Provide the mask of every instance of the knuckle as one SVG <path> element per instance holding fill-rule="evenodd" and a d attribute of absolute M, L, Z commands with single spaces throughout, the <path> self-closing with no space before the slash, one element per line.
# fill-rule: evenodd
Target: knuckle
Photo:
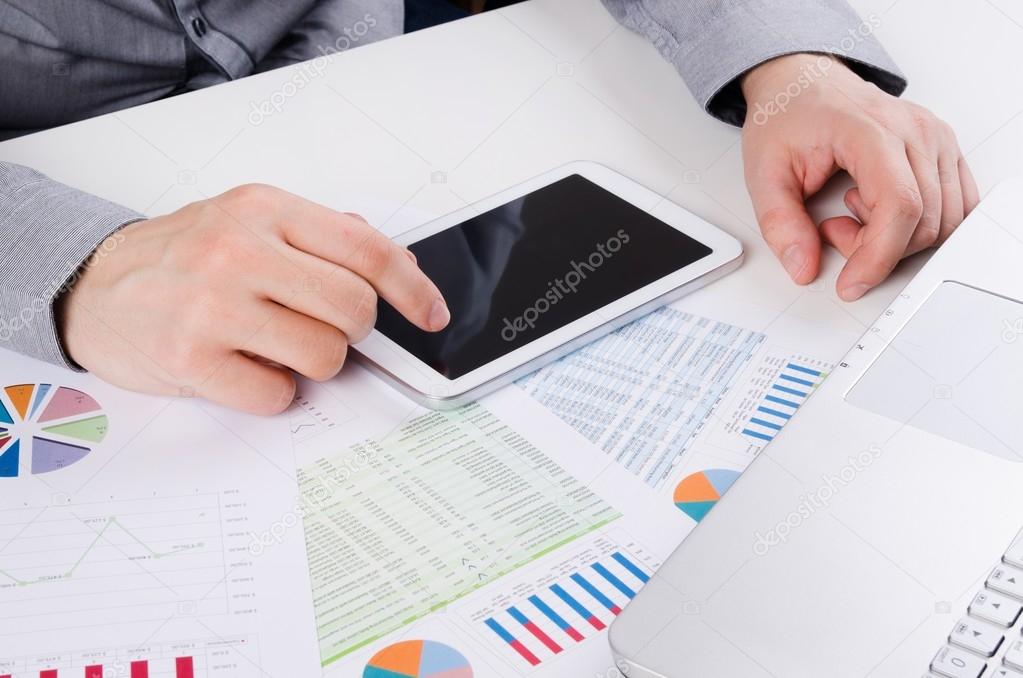
<path fill-rule="evenodd" d="M 940 221 L 936 219 L 931 222 L 921 223 L 917 230 L 917 234 L 921 243 L 928 247 L 937 244 L 941 233 Z"/>
<path fill-rule="evenodd" d="M 909 110 L 909 121 L 912 128 L 919 136 L 925 139 L 930 139 L 934 137 L 939 129 L 938 125 L 939 121 L 935 115 L 926 109 L 915 106 Z"/>
<path fill-rule="evenodd" d="M 317 341 L 318 345 L 312 348 L 311 353 L 313 357 L 308 368 L 307 376 L 316 381 L 326 381 L 337 375 L 346 360 L 348 347 L 345 335 L 339 331 L 324 332 L 322 337 Z"/>
<path fill-rule="evenodd" d="M 369 276 L 374 277 L 383 273 L 390 265 L 393 254 L 393 245 L 390 240 L 381 234 L 375 232 L 368 235 L 360 246 L 358 254 L 362 268 Z"/>
<path fill-rule="evenodd" d="M 351 307 L 351 321 L 355 325 L 352 341 L 359 341 L 367 335 L 375 324 L 377 316 L 378 297 L 373 287 L 363 281 L 359 281 L 358 288 L 353 298 L 353 303 Z"/>
<path fill-rule="evenodd" d="M 294 400 L 297 388 L 296 380 L 288 375 L 284 375 L 277 389 L 267 389 L 266 394 L 262 400 L 255 403 L 255 409 L 258 413 L 268 415 L 274 415 L 282 413 L 289 408 Z"/>
<path fill-rule="evenodd" d="M 924 210 L 924 206 L 922 198 L 917 187 L 901 182 L 895 185 L 894 189 L 894 197 L 895 205 L 899 215 L 913 220 L 918 221 L 922 218 Z"/>
<path fill-rule="evenodd" d="M 775 207 L 767 210 L 761 214 L 759 221 L 762 233 L 765 239 L 769 242 L 773 243 L 777 238 L 779 234 L 791 227 L 792 222 L 790 211 L 782 207 Z"/>
<path fill-rule="evenodd" d="M 272 198 L 277 189 L 269 185 L 258 183 L 243 184 L 228 190 L 222 196 L 229 204 L 258 206 L 264 204 Z"/>
<path fill-rule="evenodd" d="M 936 119 L 937 130 L 940 136 L 947 141 L 956 141 L 957 137 L 954 129 L 951 124 L 941 119 Z"/>

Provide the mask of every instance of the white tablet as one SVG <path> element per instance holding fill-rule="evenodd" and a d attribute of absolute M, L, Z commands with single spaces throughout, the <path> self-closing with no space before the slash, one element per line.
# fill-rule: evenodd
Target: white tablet
<path fill-rule="evenodd" d="M 422 270 L 435 282 L 448 303 L 452 318 L 448 328 L 435 334 L 418 329 L 382 300 L 375 330 L 355 347 L 368 367 L 420 404 L 436 409 L 454 408 L 476 399 L 735 269 L 742 261 L 742 246 L 736 239 L 648 189 L 597 163 L 577 162 L 559 168 L 406 233 L 396 240 L 414 253 Z"/>

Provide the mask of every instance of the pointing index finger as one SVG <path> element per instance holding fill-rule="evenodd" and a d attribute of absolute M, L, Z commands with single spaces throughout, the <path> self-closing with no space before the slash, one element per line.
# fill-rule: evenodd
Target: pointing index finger
<path fill-rule="evenodd" d="M 450 320 L 450 314 L 440 291 L 409 257 L 405 250 L 370 225 L 358 215 L 337 212 L 308 201 L 298 199 L 285 213 L 283 227 L 287 241 L 293 246 L 351 271 L 369 282 L 377 292 L 411 322 L 424 330 L 435 331 L 443 329 Z"/>

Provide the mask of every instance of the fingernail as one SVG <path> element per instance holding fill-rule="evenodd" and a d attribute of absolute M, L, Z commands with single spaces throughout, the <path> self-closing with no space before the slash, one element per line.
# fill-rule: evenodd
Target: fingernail
<path fill-rule="evenodd" d="M 442 298 L 437 298 L 434 303 L 429 314 L 428 323 L 431 329 L 435 330 L 440 330 L 447 326 L 451 318 L 449 309 Z"/>
<path fill-rule="evenodd" d="M 806 267 L 806 256 L 799 244 L 794 244 L 785 249 L 782 255 L 782 262 L 784 267 L 792 279 L 796 280 Z"/>
<path fill-rule="evenodd" d="M 869 285 L 860 283 L 847 286 L 839 292 L 840 297 L 845 301 L 854 301 L 860 298 L 870 289 Z"/>
<path fill-rule="evenodd" d="M 417 258 L 414 253 L 410 250 L 406 248 L 406 253 L 412 262 L 417 264 Z"/>

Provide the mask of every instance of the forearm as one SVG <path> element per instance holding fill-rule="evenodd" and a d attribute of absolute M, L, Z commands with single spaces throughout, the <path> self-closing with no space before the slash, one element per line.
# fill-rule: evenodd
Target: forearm
<path fill-rule="evenodd" d="M 0 162 L 0 348 L 10 349 L 54 364 L 75 368 L 61 346 L 54 309 L 55 302 L 94 252 L 100 257 L 97 247 L 123 225 L 142 218 L 136 212 L 59 183 L 27 167 Z"/>
<path fill-rule="evenodd" d="M 602 0 L 612 14 L 624 25 L 646 36 L 678 70 L 700 105 L 712 115 L 732 124 L 742 125 L 747 109 L 739 84 L 742 75 L 762 63 L 781 55 L 799 52 L 815 52 L 833 54 L 842 58 L 860 75 L 892 94 L 900 94 L 905 88 L 905 79 L 873 34 L 881 21 L 875 15 L 863 19 L 843 0 Z"/>

